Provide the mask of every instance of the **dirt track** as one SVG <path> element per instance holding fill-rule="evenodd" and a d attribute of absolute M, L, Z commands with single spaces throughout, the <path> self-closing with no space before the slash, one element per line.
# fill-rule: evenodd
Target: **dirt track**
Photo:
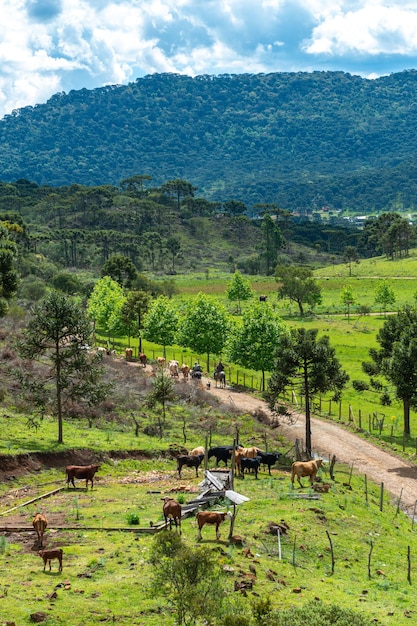
<path fill-rule="evenodd" d="M 354 463 L 354 472 L 366 475 L 371 480 L 377 483 L 384 482 L 384 488 L 395 498 L 396 503 L 401 494 L 401 508 L 412 515 L 417 497 L 417 466 L 408 463 L 372 444 L 348 430 L 329 421 L 312 418 L 311 426 L 312 436 L 312 448 L 325 458 L 335 455 L 338 461 L 349 464 Z M 210 390 L 224 402 L 235 406 L 244 411 L 250 412 L 260 407 L 269 414 L 269 411 L 265 403 L 245 393 L 235 392 L 228 388 L 220 389 L 212 385 Z M 299 413 L 295 425 L 281 424 L 280 429 L 286 438 L 293 441 L 297 438 L 305 441 L 305 416 Z"/>

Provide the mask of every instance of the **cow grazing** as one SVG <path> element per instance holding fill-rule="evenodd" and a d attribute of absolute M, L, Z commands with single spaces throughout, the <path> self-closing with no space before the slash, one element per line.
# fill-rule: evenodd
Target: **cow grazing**
<path fill-rule="evenodd" d="M 216 446 L 210 448 L 208 452 L 208 457 L 209 459 L 214 456 L 216 459 L 216 466 L 219 466 L 220 461 L 224 462 L 226 467 L 229 460 L 230 460 L 232 451 L 233 451 L 233 446 Z"/>
<path fill-rule="evenodd" d="M 198 456 L 200 455 L 204 456 L 205 454 L 205 449 L 203 446 L 199 446 L 188 452 L 188 455 L 194 456 L 198 455 Z"/>
<path fill-rule="evenodd" d="M 41 548 L 43 547 L 43 536 L 48 524 L 47 519 L 44 515 L 40 513 L 36 513 L 33 519 L 33 527 L 37 533 L 37 537 L 38 543 Z"/>
<path fill-rule="evenodd" d="M 125 356 L 127 361 L 132 361 L 133 356 L 133 352 L 132 348 L 126 348 L 125 351 Z"/>
<path fill-rule="evenodd" d="M 270 476 L 271 474 L 271 467 L 277 462 L 281 455 L 281 453 L 269 453 L 260 451 L 259 453 L 258 453 L 261 459 L 261 464 L 264 465 L 268 465 L 268 470 Z"/>
<path fill-rule="evenodd" d="M 181 525 L 182 507 L 178 502 L 171 498 L 167 497 L 162 499 L 164 502 L 163 508 L 163 512 L 165 523 L 165 527 L 167 528 L 169 523 L 170 531 L 172 528 L 172 522 L 175 522 L 175 527 L 178 528 L 181 535 Z"/>
<path fill-rule="evenodd" d="M 100 465 L 94 464 L 86 466 L 80 466 L 70 465 L 66 467 L 67 481 L 68 488 L 71 481 L 74 488 L 75 486 L 74 478 L 86 480 L 86 489 L 88 489 L 88 482 L 91 481 L 91 488 L 93 488 L 94 474 L 100 469 Z"/>
<path fill-rule="evenodd" d="M 259 301 L 262 302 L 266 302 L 267 300 L 267 295 L 260 295 L 259 297 Z"/>
<path fill-rule="evenodd" d="M 259 478 L 258 477 L 258 471 L 260 467 L 261 463 L 260 457 L 252 458 L 247 458 L 243 457 L 240 461 L 240 469 L 242 478 L 244 478 L 244 473 L 245 469 L 251 471 L 255 472 L 255 479 Z"/>
<path fill-rule="evenodd" d="M 190 372 L 190 368 L 188 365 L 184 364 L 182 364 L 181 367 L 181 371 L 183 375 L 184 380 L 188 380 Z"/>
<path fill-rule="evenodd" d="M 177 458 L 177 467 L 179 478 L 181 478 L 181 474 L 183 466 L 190 467 L 194 467 L 196 472 L 196 477 L 198 477 L 198 468 L 201 464 L 204 458 L 204 455 L 179 455 Z"/>
<path fill-rule="evenodd" d="M 147 360 L 147 355 L 143 353 L 140 352 L 138 358 L 139 358 L 139 362 L 141 363 L 143 368 L 147 367 L 146 366 Z"/>
<path fill-rule="evenodd" d="M 220 536 L 219 527 L 221 523 L 225 521 L 225 519 L 231 517 L 231 512 L 221 512 L 201 511 L 197 512 L 198 536 L 198 540 L 202 539 L 201 531 L 202 527 L 206 524 L 215 525 L 216 531 L 216 539 L 219 540 Z"/>
<path fill-rule="evenodd" d="M 60 547 L 55 549 L 41 550 L 38 552 L 39 556 L 44 560 L 44 566 L 43 571 L 45 571 L 46 565 L 49 561 L 49 571 L 51 571 L 51 562 L 53 559 L 57 559 L 59 563 L 59 572 L 62 572 L 63 551 Z"/>
<path fill-rule="evenodd" d="M 171 377 L 178 377 L 179 375 L 179 362 L 175 360 L 170 360 L 168 364 L 169 374 L 170 372 Z"/>
<path fill-rule="evenodd" d="M 164 357 L 157 357 L 157 365 L 162 368 L 165 366 L 166 360 Z"/>
<path fill-rule="evenodd" d="M 309 477 L 311 485 L 313 484 L 314 480 L 319 469 L 322 465 L 323 461 L 322 459 L 311 460 L 313 461 L 303 462 L 297 461 L 292 464 L 292 468 L 291 477 L 292 486 L 294 486 L 294 480 L 296 476 L 299 483 L 300 487 L 304 487 L 303 486 L 300 479 L 303 477 Z"/>

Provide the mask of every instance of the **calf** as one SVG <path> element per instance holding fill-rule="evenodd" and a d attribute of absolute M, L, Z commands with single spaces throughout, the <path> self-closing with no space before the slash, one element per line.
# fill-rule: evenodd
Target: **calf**
<path fill-rule="evenodd" d="M 322 459 L 318 459 L 306 462 L 297 461 L 292 464 L 292 468 L 291 477 L 292 486 L 294 486 L 294 480 L 296 476 L 299 483 L 300 487 L 304 487 L 303 486 L 300 479 L 307 476 L 309 477 L 311 485 L 313 484 L 314 480 L 319 469 L 322 465 L 323 461 Z"/>
<path fill-rule="evenodd" d="M 59 572 L 62 572 L 62 567 L 63 551 L 60 547 L 55 549 L 41 550 L 38 552 L 39 556 L 44 560 L 44 566 L 43 571 L 45 571 L 46 563 L 49 562 L 49 571 L 51 571 L 51 562 L 53 559 L 57 559 L 59 563 Z"/>
<path fill-rule="evenodd" d="M 164 502 L 163 509 L 163 513 L 165 522 L 165 526 L 167 529 L 169 523 L 170 531 L 172 528 L 172 520 L 175 524 L 175 527 L 178 528 L 181 535 L 181 524 L 182 508 L 180 504 L 172 498 L 167 497 L 162 499 Z"/>
<path fill-rule="evenodd" d="M 33 527 L 37 534 L 38 543 L 41 548 L 43 547 L 43 536 L 48 524 L 47 519 L 44 515 L 40 513 L 36 513 L 33 519 Z"/>
<path fill-rule="evenodd" d="M 258 454 L 261 459 L 261 464 L 264 465 L 268 465 L 268 470 L 270 476 L 271 474 L 271 467 L 277 462 L 281 455 L 281 453 L 269 453 L 260 451 Z"/>
<path fill-rule="evenodd" d="M 177 458 L 177 466 L 179 478 L 181 478 L 181 474 L 183 466 L 190 467 L 195 467 L 196 473 L 196 477 L 198 477 L 198 468 L 201 464 L 204 458 L 204 455 L 179 455 Z"/>
<path fill-rule="evenodd" d="M 100 465 L 94 464 L 86 466 L 80 466 L 70 465 L 66 467 L 67 481 L 68 488 L 71 481 L 74 488 L 75 486 L 74 478 L 86 480 L 86 487 L 88 490 L 88 482 L 91 481 L 91 488 L 93 488 L 94 474 L 100 469 Z"/>
<path fill-rule="evenodd" d="M 258 477 L 258 471 L 261 464 L 261 460 L 260 457 L 252 458 L 247 458 L 243 457 L 240 461 L 240 465 L 241 475 L 243 479 L 244 477 L 244 471 L 245 469 L 250 470 L 248 471 L 253 470 L 255 474 L 255 479 L 259 478 Z"/>
<path fill-rule="evenodd" d="M 140 352 L 138 357 L 140 362 L 141 363 L 143 368 L 147 367 L 146 366 L 147 360 L 147 355 L 143 353 Z"/>
<path fill-rule="evenodd" d="M 216 531 L 216 539 L 219 540 L 220 538 L 219 525 L 227 518 L 231 517 L 231 512 L 219 512 L 205 511 L 201 511 L 197 513 L 198 535 L 198 540 L 202 539 L 201 531 L 202 527 L 206 524 L 215 525 Z"/>
<path fill-rule="evenodd" d="M 181 367 L 181 371 L 185 380 L 188 380 L 190 372 L 190 368 L 188 365 L 184 364 L 182 364 Z"/>
<path fill-rule="evenodd" d="M 163 368 L 165 365 L 166 359 L 163 357 L 157 357 L 157 364 L 158 366 Z"/>
<path fill-rule="evenodd" d="M 125 356 L 127 361 L 131 361 L 133 356 L 133 352 L 132 348 L 126 348 L 125 351 Z"/>

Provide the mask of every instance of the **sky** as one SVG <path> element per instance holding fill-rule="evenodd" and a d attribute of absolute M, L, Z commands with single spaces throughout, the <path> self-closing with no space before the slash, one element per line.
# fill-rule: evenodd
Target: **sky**
<path fill-rule="evenodd" d="M 0 0 L 0 118 L 17 108 L 44 103 L 55 93 L 114 84 L 126 84 L 149 74 L 171 72 L 193 76 L 228 74 L 313 71 L 342 71 L 371 78 L 417 67 L 417 0 L 119 0 Z"/>

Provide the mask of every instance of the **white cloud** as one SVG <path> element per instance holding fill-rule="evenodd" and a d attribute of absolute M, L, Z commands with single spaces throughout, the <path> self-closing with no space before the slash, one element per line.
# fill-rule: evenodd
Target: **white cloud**
<path fill-rule="evenodd" d="M 175 72 L 193 75 L 204 74 L 286 71 L 309 71 L 314 68 L 335 69 L 375 76 L 397 70 L 403 58 L 404 68 L 408 68 L 417 48 L 417 7 L 415 1 L 386 0 L 216 0 L 2 0 L 2 22 L 0 26 L 0 116 L 15 108 L 44 101 L 55 92 L 86 87 L 92 88 L 111 83 L 123 83 L 152 72 Z"/>

